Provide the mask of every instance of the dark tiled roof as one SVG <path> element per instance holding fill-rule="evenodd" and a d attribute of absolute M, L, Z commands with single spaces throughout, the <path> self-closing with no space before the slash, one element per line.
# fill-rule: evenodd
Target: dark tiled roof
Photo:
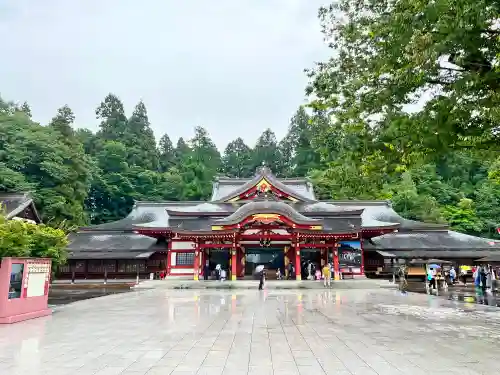
<path fill-rule="evenodd" d="M 133 251 L 73 251 L 68 254 L 69 259 L 85 260 L 100 259 L 118 259 L 116 260 L 125 259 L 147 259 L 155 252 Z"/>
<path fill-rule="evenodd" d="M 350 217 L 330 217 L 323 219 L 323 230 L 327 232 L 336 233 L 358 233 L 361 229 L 361 220 L 359 215 L 355 215 Z"/>
<path fill-rule="evenodd" d="M 111 231 L 116 230 L 133 230 L 135 226 L 143 224 L 151 224 L 150 227 L 169 227 L 167 209 L 174 209 L 199 204 L 199 202 L 175 202 L 169 201 L 167 202 L 136 202 L 136 203 L 127 217 L 117 221 L 101 224 L 82 229 Z"/>
<path fill-rule="evenodd" d="M 321 224 L 321 220 L 309 218 L 299 213 L 290 205 L 284 202 L 272 201 L 258 201 L 247 203 L 242 206 L 232 214 L 224 219 L 216 220 L 215 222 L 220 224 L 229 225 L 239 223 L 240 221 L 253 214 L 281 214 L 289 218 L 293 221 L 299 224 L 304 224 L 308 225 Z"/>
<path fill-rule="evenodd" d="M 418 258 L 425 259 L 431 259 L 436 258 L 445 260 L 450 259 L 477 259 L 491 256 L 499 252 L 498 251 L 490 250 L 423 250 L 401 251 L 393 251 L 391 252 L 391 256 L 393 253 L 395 258 L 410 259 Z"/>
<path fill-rule="evenodd" d="M 72 234 L 68 237 L 70 242 L 67 248 L 69 252 L 98 251 L 140 251 L 144 252 L 152 248 L 156 244 L 157 240 L 150 237 L 134 233 L 91 231 L 88 232 L 84 231 Z"/>
<path fill-rule="evenodd" d="M 180 229 L 190 231 L 211 231 L 211 227 L 214 222 L 214 220 L 208 217 L 196 218 L 174 217 L 170 217 L 171 228 L 176 229 Z"/>
<path fill-rule="evenodd" d="M 193 217 L 202 215 L 205 216 L 218 216 L 222 215 L 226 216 L 234 212 L 238 205 L 227 203 L 228 204 L 222 203 L 202 202 L 196 205 L 183 207 L 177 207 L 173 209 L 167 209 L 167 214 L 170 216 L 193 216 Z"/>
<path fill-rule="evenodd" d="M 326 201 L 336 206 L 354 209 L 363 209 L 362 218 L 362 225 L 364 229 L 390 227 L 397 227 L 401 230 L 425 230 L 447 229 L 448 226 L 444 224 L 425 223 L 406 219 L 400 216 L 392 207 L 390 201 L 359 201 L 354 200 L 350 201 Z"/>
<path fill-rule="evenodd" d="M 478 259 L 478 262 L 485 262 L 483 263 L 493 262 L 497 263 L 500 262 L 500 252 L 495 252 L 497 253 L 492 254 L 480 259 Z"/>
<path fill-rule="evenodd" d="M 4 209 L 6 213 L 6 218 L 10 219 L 17 216 L 24 217 L 22 214 L 27 208 L 31 209 L 36 222 L 41 222 L 40 218 L 36 209 L 34 205 L 32 197 L 27 193 L 0 193 L 0 207 Z"/>
<path fill-rule="evenodd" d="M 372 241 L 378 249 L 397 250 L 407 250 L 416 251 L 420 250 L 427 251 L 439 250 L 456 251 L 462 251 L 473 250 L 500 251 L 500 242 L 489 239 L 472 236 L 453 231 L 443 230 L 437 231 L 430 231 L 398 232 L 385 234 L 372 239 Z"/>
<path fill-rule="evenodd" d="M 447 229 L 447 225 L 423 223 L 405 219 L 394 211 L 389 201 L 344 201 L 300 202 L 291 204 L 277 201 L 240 201 L 232 203 L 200 202 L 170 202 L 137 202 L 128 216 L 122 220 L 94 226 L 87 228 L 93 230 L 132 230 L 136 228 L 165 228 L 178 226 L 181 219 L 186 217 L 199 218 L 205 216 L 215 218 L 229 217 L 246 205 L 255 203 L 262 204 L 273 203 L 290 207 L 286 212 L 292 211 L 308 219 L 334 217 L 348 221 L 357 215 L 361 215 L 363 229 L 380 228 L 396 228 L 400 231 Z M 169 221 L 169 217 L 174 218 Z"/>

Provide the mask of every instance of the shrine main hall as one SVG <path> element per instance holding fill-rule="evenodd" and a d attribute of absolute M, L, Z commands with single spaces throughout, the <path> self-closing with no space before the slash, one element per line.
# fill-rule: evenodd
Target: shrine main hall
<path fill-rule="evenodd" d="M 152 273 L 165 271 L 168 278 L 180 278 L 203 279 L 206 271 L 212 273 L 217 264 L 227 271 L 229 280 L 251 277 L 257 266 L 262 265 L 271 271 L 279 269 L 287 275 L 290 262 L 295 267 L 294 277 L 299 280 L 303 279 L 304 265 L 311 262 L 319 268 L 328 262 L 334 265 L 335 272 L 371 276 L 377 273 L 388 259 L 435 258 L 466 262 L 499 253 L 500 245 L 497 241 L 458 233 L 441 224 L 424 223 L 406 219 L 395 212 L 388 201 L 317 201 L 311 182 L 305 179 L 278 179 L 268 167 L 262 166 L 251 179 L 219 177 L 214 183 L 211 199 L 205 202 L 193 201 L 137 202 L 127 217 L 117 221 L 83 228 L 70 236 L 68 263 L 59 270 L 62 277 L 101 278 L 105 275 L 110 278 L 148 277 Z"/>

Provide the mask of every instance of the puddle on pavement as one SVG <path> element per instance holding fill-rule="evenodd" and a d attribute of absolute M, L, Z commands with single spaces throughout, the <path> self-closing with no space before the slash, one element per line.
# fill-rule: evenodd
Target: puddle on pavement
<path fill-rule="evenodd" d="M 487 293 L 479 289 L 472 286 L 467 287 L 459 286 L 451 286 L 447 291 L 441 290 L 436 294 L 436 292 L 432 290 L 431 294 L 448 300 L 466 303 L 472 303 L 498 307 L 500 307 L 500 293 Z M 409 283 L 408 291 L 424 294 L 428 294 L 423 283 Z"/>
<path fill-rule="evenodd" d="M 129 292 L 131 288 L 118 288 L 97 288 L 79 289 L 75 289 L 55 288 L 50 290 L 48 301 L 49 305 L 55 306 L 60 305 L 65 305 L 77 301 L 99 297 L 114 294 Z"/>

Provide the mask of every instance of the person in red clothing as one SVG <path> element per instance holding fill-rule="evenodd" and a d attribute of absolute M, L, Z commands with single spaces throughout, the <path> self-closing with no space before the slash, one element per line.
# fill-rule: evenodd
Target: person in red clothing
<path fill-rule="evenodd" d="M 165 271 L 161 271 L 160 274 L 160 280 L 163 280 L 165 277 Z"/>

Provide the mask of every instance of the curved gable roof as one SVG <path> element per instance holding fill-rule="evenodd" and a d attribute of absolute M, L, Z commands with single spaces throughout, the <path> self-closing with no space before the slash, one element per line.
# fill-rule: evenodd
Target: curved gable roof
<path fill-rule="evenodd" d="M 264 179 L 271 185 L 295 199 L 299 201 L 308 202 L 314 201 L 314 195 L 310 196 L 306 196 L 303 192 L 299 192 L 290 186 L 276 178 L 268 167 L 264 166 L 259 168 L 256 174 L 253 178 L 242 183 L 242 180 L 238 179 L 232 180 L 228 178 L 228 182 L 234 181 L 235 185 L 238 183 L 232 191 L 226 191 L 226 195 L 216 194 L 215 188 L 212 196 L 212 200 L 222 203 L 222 202 L 226 202 L 244 193 L 248 190 L 252 188 Z M 289 180 L 290 183 L 293 182 L 298 186 L 307 185 L 305 180 L 298 182 L 300 180 Z M 219 184 L 224 184 L 224 182 L 220 179 Z"/>
<path fill-rule="evenodd" d="M 309 218 L 301 214 L 289 205 L 283 202 L 273 201 L 259 201 L 247 203 L 242 206 L 232 214 L 225 218 L 216 221 L 217 224 L 230 225 L 239 223 L 248 217 L 255 214 L 280 214 L 299 224 L 313 225 L 322 223 L 321 220 Z"/>
<path fill-rule="evenodd" d="M 373 243 L 378 247 L 390 250 L 482 250 L 495 250 L 500 251 L 500 242 L 492 239 L 477 237 L 449 230 L 436 230 L 434 231 L 426 231 L 398 232 L 381 235 L 372 239 Z"/>
<path fill-rule="evenodd" d="M 0 211 L 1 209 L 5 210 L 5 215 L 6 219 L 12 219 L 18 217 L 25 218 L 27 209 L 31 209 L 31 215 L 27 215 L 33 218 L 36 223 L 41 223 L 40 217 L 36 209 L 33 199 L 29 193 L 0 193 Z"/>
<path fill-rule="evenodd" d="M 363 208 L 362 219 L 362 225 L 364 229 L 390 227 L 398 227 L 400 231 L 403 230 L 446 230 L 449 226 L 445 224 L 426 223 L 407 219 L 402 217 L 393 209 L 390 201 L 356 201 L 327 201 L 332 204 L 340 207 L 359 208 Z"/>

